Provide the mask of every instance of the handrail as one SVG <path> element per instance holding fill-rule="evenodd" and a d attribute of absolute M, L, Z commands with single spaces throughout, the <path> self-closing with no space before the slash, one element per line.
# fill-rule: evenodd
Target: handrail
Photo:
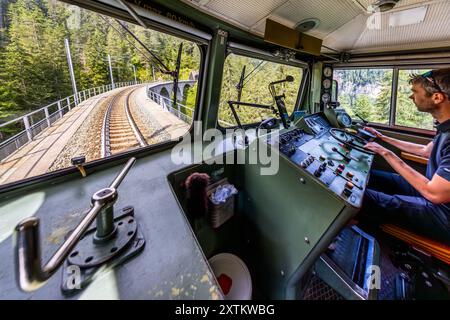
<path fill-rule="evenodd" d="M 82 102 L 92 97 L 117 88 L 145 83 L 141 81 L 130 81 L 126 82 L 120 82 L 113 85 L 109 84 L 86 89 L 77 93 L 76 95 L 71 95 L 47 105 L 43 107 L 11 120 L 4 123 L 0 124 L 0 132 L 9 126 L 14 125 L 18 125 L 22 130 L 1 142 L 0 143 L 0 160 L 2 160 L 27 143 L 33 140 L 34 137 L 57 120 L 63 117 L 65 113 L 76 107 Z M 39 114 L 42 116 L 37 119 L 32 118 Z"/>
<path fill-rule="evenodd" d="M 177 109 L 175 110 L 172 106 L 173 101 L 170 99 L 153 91 L 150 91 L 150 99 L 163 107 L 167 108 L 172 114 L 177 115 L 182 115 L 185 117 L 190 119 L 190 121 L 185 121 L 182 117 L 178 116 L 180 119 L 188 123 L 192 123 L 192 117 L 182 112 L 179 107 L 184 107 L 186 111 L 187 108 L 188 109 L 193 112 L 192 113 L 193 115 L 194 109 L 177 102 Z M 234 126 L 234 124 L 229 123 L 225 121 L 219 119 L 218 122 L 227 126 Z M 161 99 L 168 102 L 168 103 L 163 105 L 160 103 Z"/>
<path fill-rule="evenodd" d="M 183 121 L 187 123 L 192 123 L 192 117 L 181 111 L 181 106 L 185 110 L 190 110 L 192 115 L 194 113 L 194 109 L 182 104 L 178 102 L 176 103 L 177 107 L 176 109 L 172 107 L 173 101 L 169 98 L 159 94 L 153 91 L 150 91 L 150 99 L 169 111 Z M 161 101 L 163 102 L 161 105 Z"/>

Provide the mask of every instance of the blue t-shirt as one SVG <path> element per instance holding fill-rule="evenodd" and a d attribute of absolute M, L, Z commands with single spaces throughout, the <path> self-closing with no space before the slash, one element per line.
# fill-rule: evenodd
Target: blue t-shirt
<path fill-rule="evenodd" d="M 426 176 L 430 181 L 435 173 L 450 182 L 450 119 L 442 123 L 437 126 L 437 133 L 433 141 L 433 146 L 428 162 Z"/>

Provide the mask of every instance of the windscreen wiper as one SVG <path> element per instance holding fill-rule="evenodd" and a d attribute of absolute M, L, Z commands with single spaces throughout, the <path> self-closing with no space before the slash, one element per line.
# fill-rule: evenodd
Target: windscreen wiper
<path fill-rule="evenodd" d="M 237 100 L 238 102 L 241 101 L 242 91 L 244 86 L 245 74 L 246 66 L 244 65 L 242 69 L 240 78 L 239 82 L 236 86 L 236 88 L 238 91 Z"/>
<path fill-rule="evenodd" d="M 266 61 L 262 61 L 247 75 L 245 75 L 246 66 L 244 65 L 242 69 L 240 79 L 237 85 L 235 86 L 238 91 L 237 102 L 241 101 L 242 93 L 244 87 L 248 82 L 251 78 L 249 78 L 249 76 L 253 74 L 255 70 L 256 70 Z M 248 80 L 244 83 L 244 82 L 248 77 Z"/>
<path fill-rule="evenodd" d="M 120 21 L 116 20 L 122 27 L 126 31 L 148 52 L 149 52 L 154 59 L 162 66 L 164 70 L 160 70 L 165 74 L 171 75 L 173 79 L 173 103 L 175 107 L 177 103 L 177 94 L 178 88 L 179 74 L 181 63 L 182 47 L 182 43 L 180 43 L 178 54 L 175 66 L 175 70 L 171 70 L 148 48 L 139 40 L 140 39 L 126 27 L 125 24 Z M 146 29 L 149 27 L 146 24 L 140 17 L 137 13 L 131 6 L 131 5 L 122 0 L 115 0 L 120 3 L 139 24 Z"/>
<path fill-rule="evenodd" d="M 179 73 L 181 65 L 181 60 L 183 43 L 180 43 L 178 53 L 175 69 L 176 70 L 172 73 L 173 81 L 173 101 L 175 107 L 177 103 L 177 101 L 178 83 L 179 79 Z"/>
<path fill-rule="evenodd" d="M 257 69 L 259 73 L 259 71 L 262 69 L 259 69 L 262 65 L 266 63 L 268 61 L 261 61 L 244 79 L 244 82 L 247 78 L 247 80 L 243 85 L 243 87 L 249 82 L 251 78 L 250 76 L 253 74 L 253 76 L 252 77 L 257 74 L 257 73 L 258 72 L 254 73 Z"/>

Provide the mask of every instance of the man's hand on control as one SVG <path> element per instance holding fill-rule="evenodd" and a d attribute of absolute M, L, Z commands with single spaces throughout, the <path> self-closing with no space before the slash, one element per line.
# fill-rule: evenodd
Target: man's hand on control
<path fill-rule="evenodd" d="M 363 147 L 378 154 L 384 157 L 385 157 L 392 152 L 391 151 L 383 147 L 377 143 L 375 142 L 369 142 Z"/>
<path fill-rule="evenodd" d="M 370 127 L 366 127 L 368 126 L 364 127 L 364 131 L 365 130 L 375 135 L 376 137 L 381 139 L 384 135 L 375 129 Z"/>

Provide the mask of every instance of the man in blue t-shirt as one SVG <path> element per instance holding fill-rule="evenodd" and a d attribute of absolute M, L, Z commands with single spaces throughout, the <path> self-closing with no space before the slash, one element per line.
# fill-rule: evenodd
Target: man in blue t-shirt
<path fill-rule="evenodd" d="M 412 93 L 411 97 L 419 111 L 430 113 L 438 123 L 437 133 L 432 142 L 426 145 L 420 145 L 395 139 L 384 135 L 372 128 L 365 128 L 383 141 L 396 147 L 403 151 L 423 157 L 428 158 L 427 172 L 424 176 L 409 166 L 391 151 L 374 142 L 368 143 L 365 147 L 382 156 L 398 174 L 374 170 L 371 174 L 369 184 L 364 197 L 362 216 L 384 222 L 391 222 L 422 235 L 450 244 L 450 68 L 430 71 L 422 75 L 414 75 L 410 80 L 412 87 Z"/>

